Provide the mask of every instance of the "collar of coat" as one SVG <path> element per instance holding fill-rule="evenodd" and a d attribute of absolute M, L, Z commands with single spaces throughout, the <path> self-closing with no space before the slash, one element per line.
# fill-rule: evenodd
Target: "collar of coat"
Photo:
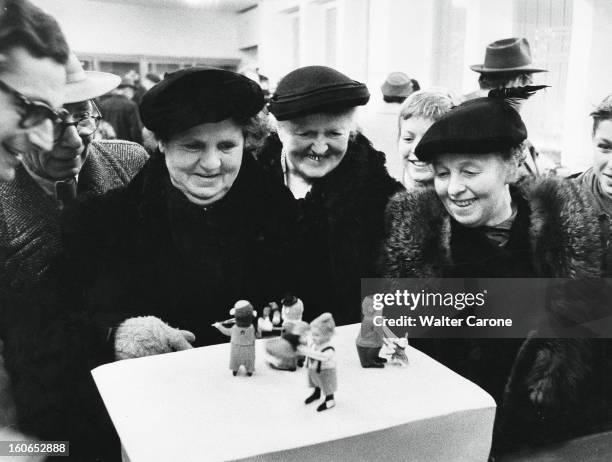
<path fill-rule="evenodd" d="M 522 196 L 529 206 L 529 241 L 534 265 L 541 277 L 598 277 L 601 273 L 600 265 L 602 252 L 598 222 L 589 200 L 573 182 L 555 177 L 546 177 L 525 182 L 512 192 Z M 386 220 L 386 237 L 382 268 L 385 277 L 440 277 L 444 266 L 452 264 L 450 243 L 451 237 L 451 219 L 433 189 L 426 189 L 400 192 L 393 197 L 387 207 Z"/>
<path fill-rule="evenodd" d="M 147 235 L 155 240 L 155 237 L 166 238 L 171 226 L 169 219 L 169 201 L 173 211 L 181 213 L 206 215 L 208 222 L 223 226 L 241 226 L 260 230 L 264 227 L 267 232 L 282 232 L 283 220 L 290 221 L 294 206 L 289 192 L 277 184 L 262 171 L 253 158 L 251 153 L 245 152 L 239 174 L 228 192 L 222 199 L 208 207 L 199 207 L 191 203 L 177 190 L 171 184 L 163 154 L 156 152 L 130 184 L 126 192 L 126 205 L 137 212 L 134 218 L 140 223 L 136 227 L 145 230 Z"/>
<path fill-rule="evenodd" d="M 362 204 L 361 199 L 367 200 L 367 196 L 376 197 L 383 195 L 388 195 L 390 187 L 396 191 L 401 190 L 401 185 L 389 177 L 385 164 L 385 154 L 375 149 L 367 138 L 358 132 L 349 142 L 345 156 L 337 167 L 324 177 L 314 180 L 311 190 L 306 197 L 310 200 L 318 202 L 324 202 L 332 207 L 337 201 L 342 208 L 350 208 L 351 203 Z M 255 154 L 259 164 L 279 181 L 284 184 L 283 172 L 281 165 L 281 158 L 282 144 L 277 134 L 273 133 L 267 139 L 263 147 Z M 397 183 L 394 187 L 390 183 Z"/>

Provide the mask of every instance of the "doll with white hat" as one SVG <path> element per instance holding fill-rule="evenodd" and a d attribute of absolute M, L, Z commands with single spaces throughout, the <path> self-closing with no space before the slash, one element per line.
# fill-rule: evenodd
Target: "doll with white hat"
<path fill-rule="evenodd" d="M 226 335 L 231 337 L 230 369 L 235 377 L 242 365 L 246 370 L 247 376 L 252 376 L 254 371 L 255 359 L 255 329 L 253 325 L 253 319 L 256 313 L 251 304 L 245 300 L 238 300 L 230 311 L 230 316 L 235 316 L 235 325 L 230 328 L 225 327 L 219 321 L 213 324 L 219 331 Z"/>

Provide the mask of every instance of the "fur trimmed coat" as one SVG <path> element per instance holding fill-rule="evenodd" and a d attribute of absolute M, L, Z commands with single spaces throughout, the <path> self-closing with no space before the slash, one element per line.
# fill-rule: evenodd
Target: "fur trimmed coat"
<path fill-rule="evenodd" d="M 298 279 L 294 291 L 305 303 L 304 319 L 313 319 L 324 312 L 331 311 L 338 325 L 360 322 L 361 316 L 360 283 L 361 277 L 376 277 L 375 263 L 384 231 L 384 210 L 390 196 L 404 188 L 386 170 L 384 153 L 375 150 L 367 138 L 359 134 L 349 142 L 346 154 L 338 166 L 324 177 L 314 181 L 311 191 L 303 199 L 295 200 L 299 211 L 297 230 L 297 252 L 285 269 L 295 274 Z M 277 179 L 278 184 L 284 185 L 281 158 L 282 145 L 277 135 L 272 133 L 256 157 L 260 164 Z"/>
<path fill-rule="evenodd" d="M 563 179 L 548 177 L 523 183 L 519 189 L 511 187 L 511 193 L 518 210 L 510 232 L 509 240 L 502 249 L 496 249 L 483 233 L 463 227 L 451 219 L 433 189 L 398 193 L 387 206 L 386 240 L 381 262 L 381 271 L 387 278 L 499 277 L 600 278 L 602 252 L 599 226 L 589 201 L 573 183 Z M 413 344 L 486 389 L 496 400 L 499 406 L 494 437 L 494 451 L 502 452 L 528 445 L 550 442 L 605 428 L 612 420 L 609 395 L 611 387 L 606 340 L 528 338 L 524 341 L 511 339 L 484 340 L 438 339 L 416 339 Z M 579 311 L 578 307 L 565 302 L 561 308 L 568 311 L 553 313 L 561 319 L 576 317 L 572 310 Z M 534 393 L 540 396 L 534 401 Z"/>

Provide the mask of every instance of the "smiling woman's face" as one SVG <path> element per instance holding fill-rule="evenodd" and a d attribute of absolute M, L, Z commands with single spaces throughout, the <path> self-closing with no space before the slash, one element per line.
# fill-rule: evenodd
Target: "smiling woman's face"
<path fill-rule="evenodd" d="M 612 200 L 612 120 L 601 120 L 593 137 L 594 172 L 599 180 L 601 190 L 608 198 Z"/>
<path fill-rule="evenodd" d="M 509 181 L 512 177 L 512 171 L 509 162 L 504 160 L 500 153 L 472 154 L 439 154 L 433 164 L 435 173 L 434 182 L 436 192 L 449 214 L 458 222 L 466 227 L 489 226 L 495 226 L 508 218 L 508 213 L 511 209 L 510 195 L 508 185 Z"/>
<path fill-rule="evenodd" d="M 241 166 L 244 144 L 244 137 L 242 129 L 231 118 L 217 123 L 204 123 L 191 128 L 173 137 L 166 143 L 160 143 L 160 149 L 164 153 L 172 184 L 184 194 L 190 202 L 202 206 L 208 206 L 224 197 L 232 186 L 239 172 Z"/>

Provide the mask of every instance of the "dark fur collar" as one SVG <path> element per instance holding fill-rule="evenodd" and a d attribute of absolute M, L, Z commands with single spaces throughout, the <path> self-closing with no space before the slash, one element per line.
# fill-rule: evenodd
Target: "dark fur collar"
<path fill-rule="evenodd" d="M 329 208 L 338 212 L 352 210 L 352 206 L 361 207 L 369 201 L 369 197 L 374 198 L 387 197 L 389 193 L 401 190 L 402 186 L 390 177 L 385 166 L 385 156 L 382 152 L 375 150 L 368 139 L 358 132 L 349 142 L 347 152 L 341 163 L 334 170 L 324 177 L 316 180 L 313 184 L 312 189 L 307 198 L 313 201 L 327 204 Z M 262 148 L 256 155 L 257 160 L 262 167 L 280 182 L 284 183 L 281 162 L 282 145 L 277 134 L 271 134 Z"/>
<path fill-rule="evenodd" d="M 529 181 L 521 185 L 517 191 L 530 205 L 530 223 L 529 234 L 534 264 L 539 275 L 546 277 L 578 277 L 599 276 L 601 256 L 600 233 L 596 218 L 589 201 L 573 183 L 559 178 L 547 177 Z M 452 264 L 450 250 L 450 218 L 433 189 L 426 189 L 399 193 L 394 196 L 387 207 L 387 239 L 382 265 L 384 273 L 389 277 L 440 277 L 444 266 Z"/>

